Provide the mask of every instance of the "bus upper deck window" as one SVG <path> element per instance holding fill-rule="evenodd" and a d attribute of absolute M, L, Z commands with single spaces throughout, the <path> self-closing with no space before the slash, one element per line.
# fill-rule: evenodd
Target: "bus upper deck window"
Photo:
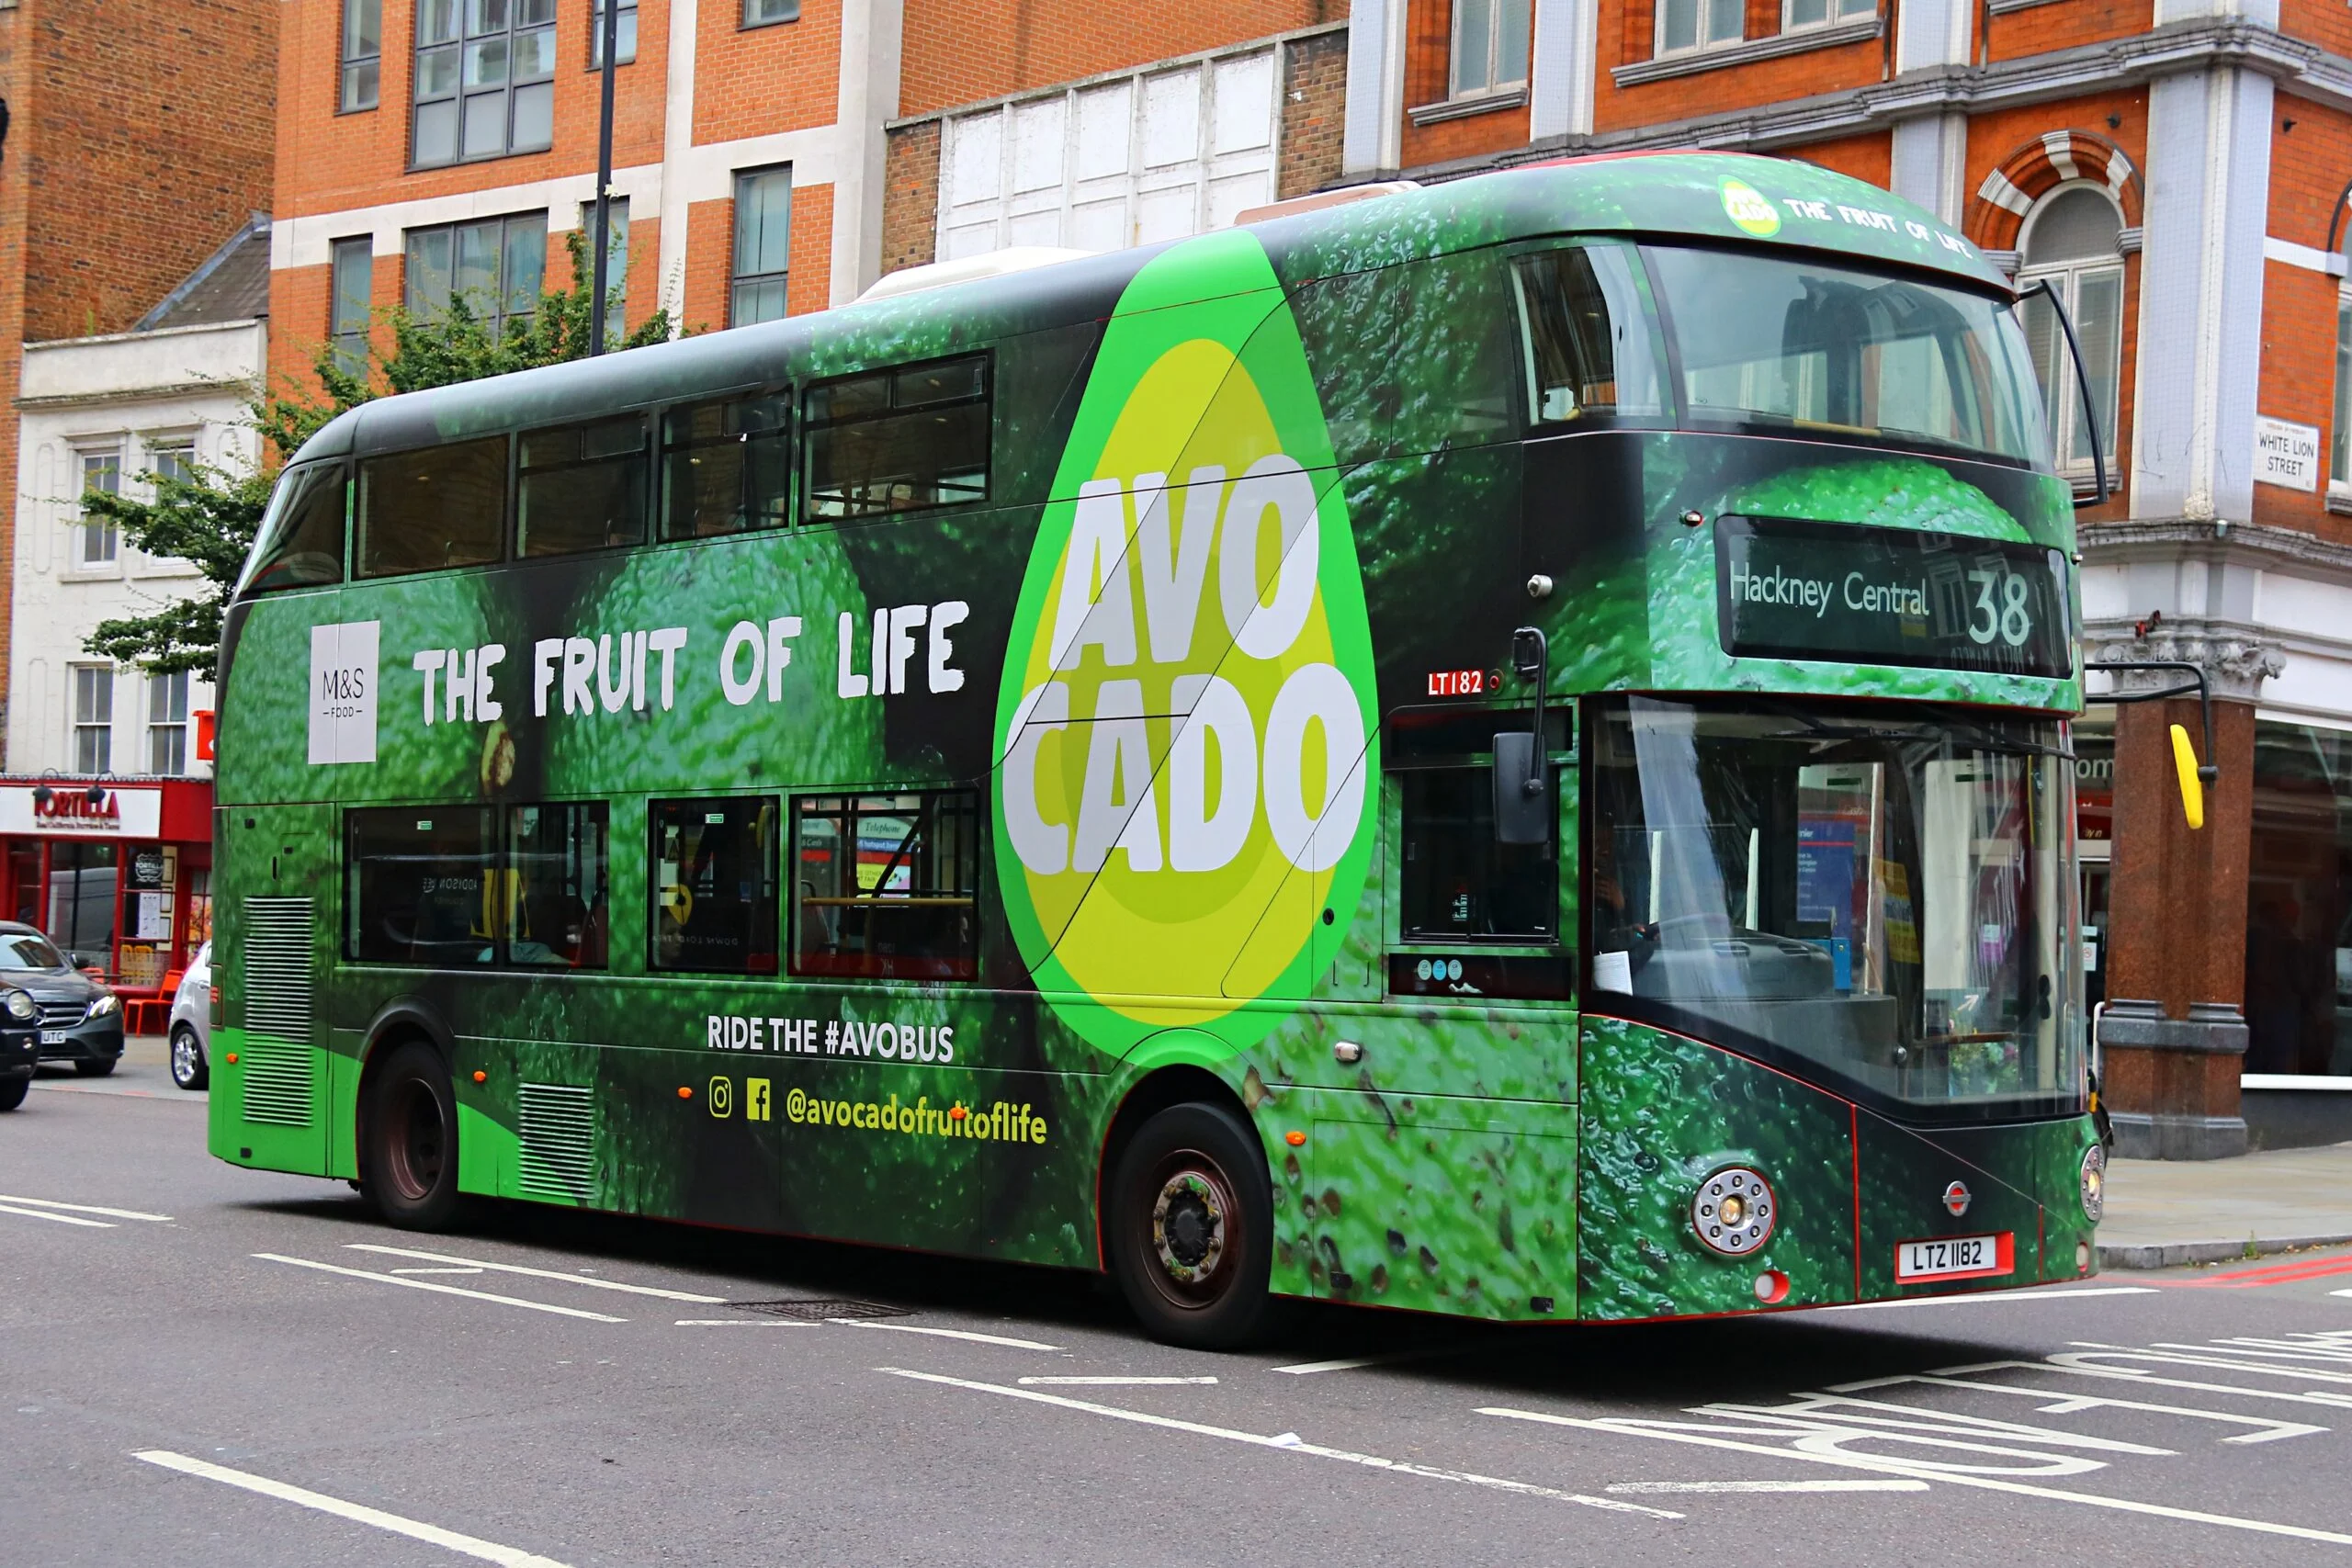
<path fill-rule="evenodd" d="M 789 390 L 707 402 L 670 410 L 663 422 L 663 538 L 671 540 L 718 536 L 786 523 L 791 471 L 789 439 Z"/>
<path fill-rule="evenodd" d="M 518 557 L 541 557 L 643 543 L 645 537 L 648 433 L 643 416 L 634 416 L 526 433 L 521 438 L 517 518 Z"/>
<path fill-rule="evenodd" d="M 1564 248 L 1520 258 L 1515 268 L 1531 413 L 1538 423 L 1566 422 L 1586 415 L 1661 416 L 1665 412 L 1659 367 L 1662 357 L 1631 246 L 1604 243 Z"/>
<path fill-rule="evenodd" d="M 363 459 L 360 466 L 356 576 L 368 579 L 493 562 L 502 558 L 507 478 L 509 437 L 501 435 Z"/>
<path fill-rule="evenodd" d="M 243 592 L 255 593 L 338 582 L 343 575 L 347 470 L 340 462 L 298 468 L 282 480 L 252 558 Z"/>
<path fill-rule="evenodd" d="M 855 519 L 919 509 L 984 502 L 988 494 L 992 411 L 987 355 L 971 355 L 953 360 L 864 373 L 813 387 L 806 396 L 806 515 L 812 519 Z"/>
<path fill-rule="evenodd" d="M 779 800 L 773 796 L 656 800 L 650 805 L 652 874 L 649 879 L 652 969 L 775 976 L 777 971 Z"/>

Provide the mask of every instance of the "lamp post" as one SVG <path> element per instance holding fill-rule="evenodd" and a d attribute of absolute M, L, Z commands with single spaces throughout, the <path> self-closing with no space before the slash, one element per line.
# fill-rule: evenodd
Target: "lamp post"
<path fill-rule="evenodd" d="M 590 355 L 601 355 L 606 348 L 606 310 L 616 51 L 618 0 L 604 0 L 601 22 L 600 122 L 592 280 Z"/>

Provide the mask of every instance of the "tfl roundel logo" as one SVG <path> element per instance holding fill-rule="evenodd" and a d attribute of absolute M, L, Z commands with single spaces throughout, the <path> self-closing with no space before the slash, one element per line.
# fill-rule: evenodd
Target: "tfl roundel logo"
<path fill-rule="evenodd" d="M 1955 1179 L 1948 1184 L 1941 1196 L 1942 1204 L 1954 1218 L 1962 1217 L 1970 1206 L 1973 1195 L 1963 1182 Z"/>

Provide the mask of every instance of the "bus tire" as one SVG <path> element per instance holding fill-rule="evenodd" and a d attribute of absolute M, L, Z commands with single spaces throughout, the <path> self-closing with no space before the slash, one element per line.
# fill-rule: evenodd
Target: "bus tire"
<path fill-rule="evenodd" d="M 402 1229 L 436 1232 L 452 1224 L 459 1205 L 457 1114 L 448 1071 L 438 1052 L 424 1041 L 411 1041 L 394 1047 L 390 1055 L 369 1078 L 364 1111 L 360 1159 L 362 1188 L 384 1222 Z"/>
<path fill-rule="evenodd" d="M 1138 1128 L 1121 1154 L 1113 1182 L 1105 1231 L 1112 1272 L 1148 1334 L 1159 1341 L 1205 1350 L 1246 1346 L 1263 1327 L 1268 1314 L 1272 1233 L 1271 1184 L 1263 1151 L 1243 1121 L 1222 1106 L 1182 1103 L 1155 1113 Z"/>

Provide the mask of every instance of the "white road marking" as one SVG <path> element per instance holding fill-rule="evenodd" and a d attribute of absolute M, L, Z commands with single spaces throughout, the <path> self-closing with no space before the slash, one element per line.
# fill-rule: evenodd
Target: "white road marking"
<path fill-rule="evenodd" d="M 0 1203 L 29 1205 L 40 1209 L 61 1210 L 74 1213 L 104 1215 L 110 1218 L 154 1223 L 171 1223 L 171 1216 L 109 1207 L 72 1203 L 36 1198 L 0 1194 Z"/>
<path fill-rule="evenodd" d="M 1458 1347 L 1437 1347 L 1420 1349 L 1323 1360 L 1277 1367 L 1270 1370 L 1277 1372 L 1294 1375 L 1306 1375 L 1380 1366 L 1435 1358 L 1458 1353 Z"/>
<path fill-rule="evenodd" d="M 1666 1431 L 1622 1419 L 1589 1420 L 1506 1407 L 1479 1407 L 1478 1414 L 1618 1435 L 1629 1435 L 1877 1472 L 2172 1519 L 2352 1547 L 2352 1535 L 2090 1494 L 2083 1494 L 1955 1470 L 1928 1469 L 1896 1461 L 1815 1453 L 1689 1432 Z"/>
<path fill-rule="evenodd" d="M 811 1324 L 786 1319 L 686 1319 L 675 1320 L 674 1326 L 787 1327 L 798 1328 L 815 1326 Z"/>
<path fill-rule="evenodd" d="M 283 1483 L 166 1450 L 139 1451 L 130 1457 L 164 1469 L 219 1483 L 415 1540 L 506 1568 L 566 1568 L 554 1560 Z"/>
<path fill-rule="evenodd" d="M 2041 1402 L 2037 1408 L 2041 1414 L 2064 1415 L 2102 1408 L 2127 1410 L 2216 1422 L 2251 1429 L 2220 1439 L 2225 1443 L 2246 1445 L 2326 1432 L 2329 1428 L 2316 1425 L 2174 1405 L 2061 1392 L 2049 1389 L 1976 1381 L 1953 1375 L 1957 1369 L 1921 1374 L 1903 1374 L 1831 1386 L 1831 1393 L 1847 1393 L 1911 1383 L 2020 1397 Z M 2008 1362 L 1996 1365 L 2041 1370 L 2030 1362 Z"/>
<path fill-rule="evenodd" d="M 837 1325 L 865 1329 L 878 1329 L 949 1338 L 1005 1347 L 1045 1351 L 1057 1351 L 1057 1347 L 1028 1339 L 981 1333 L 861 1319 L 830 1318 L 828 1322 Z"/>
<path fill-rule="evenodd" d="M 605 1323 L 622 1323 L 628 1320 L 594 1312 L 389 1274 L 345 1268 L 322 1262 L 270 1253 L 255 1253 L 253 1258 L 343 1276 L 527 1309 L 555 1314 Z"/>
<path fill-rule="evenodd" d="M 1865 1492 L 1925 1492 L 1930 1490 L 1928 1482 L 1905 1478 L 1665 1482 L 1612 1483 L 1605 1491 L 1614 1495 L 1727 1494 L 1804 1494 Z"/>
<path fill-rule="evenodd" d="M 1129 1386 L 1216 1385 L 1220 1380 L 1215 1376 L 1024 1376 L 1016 1380 L 1018 1383 L 1023 1385 L 1084 1386 Z"/>
<path fill-rule="evenodd" d="M 698 1304 L 724 1304 L 726 1298 L 582 1277 L 578 1274 L 375 1244 L 346 1244 L 346 1248 L 441 1264 L 447 1264 L 560 1281 L 593 1288 Z"/>
<path fill-rule="evenodd" d="M 391 1269 L 390 1272 L 401 1276 L 450 1275 L 479 1276 L 485 1271 L 479 1267 L 407 1267 Z"/>
<path fill-rule="evenodd" d="M 1845 1303 L 1820 1309 L 1826 1312 L 1849 1312 L 1863 1310 L 1979 1304 L 2006 1302 L 2162 1293 L 2157 1286 L 2101 1286 L 2033 1289 Z"/>
<path fill-rule="evenodd" d="M 1436 1468 L 1304 1442 L 1293 1432 L 1272 1437 L 1098 1404 L 1033 1390 L 889 1367 L 874 1369 L 888 1375 L 1053 1405 L 1062 1408 L 1169 1429 L 1360 1465 L 1393 1472 L 1574 1503 L 1603 1509 L 1668 1519 L 1684 1517 L 1680 1514 L 1607 1498 L 1576 1494 L 1509 1479 Z"/>
<path fill-rule="evenodd" d="M 93 1228 L 117 1228 L 109 1222 L 96 1221 L 38 1209 L 23 1208 L 0 1201 L 0 1212 L 25 1217 L 38 1218 L 53 1222 Z"/>

